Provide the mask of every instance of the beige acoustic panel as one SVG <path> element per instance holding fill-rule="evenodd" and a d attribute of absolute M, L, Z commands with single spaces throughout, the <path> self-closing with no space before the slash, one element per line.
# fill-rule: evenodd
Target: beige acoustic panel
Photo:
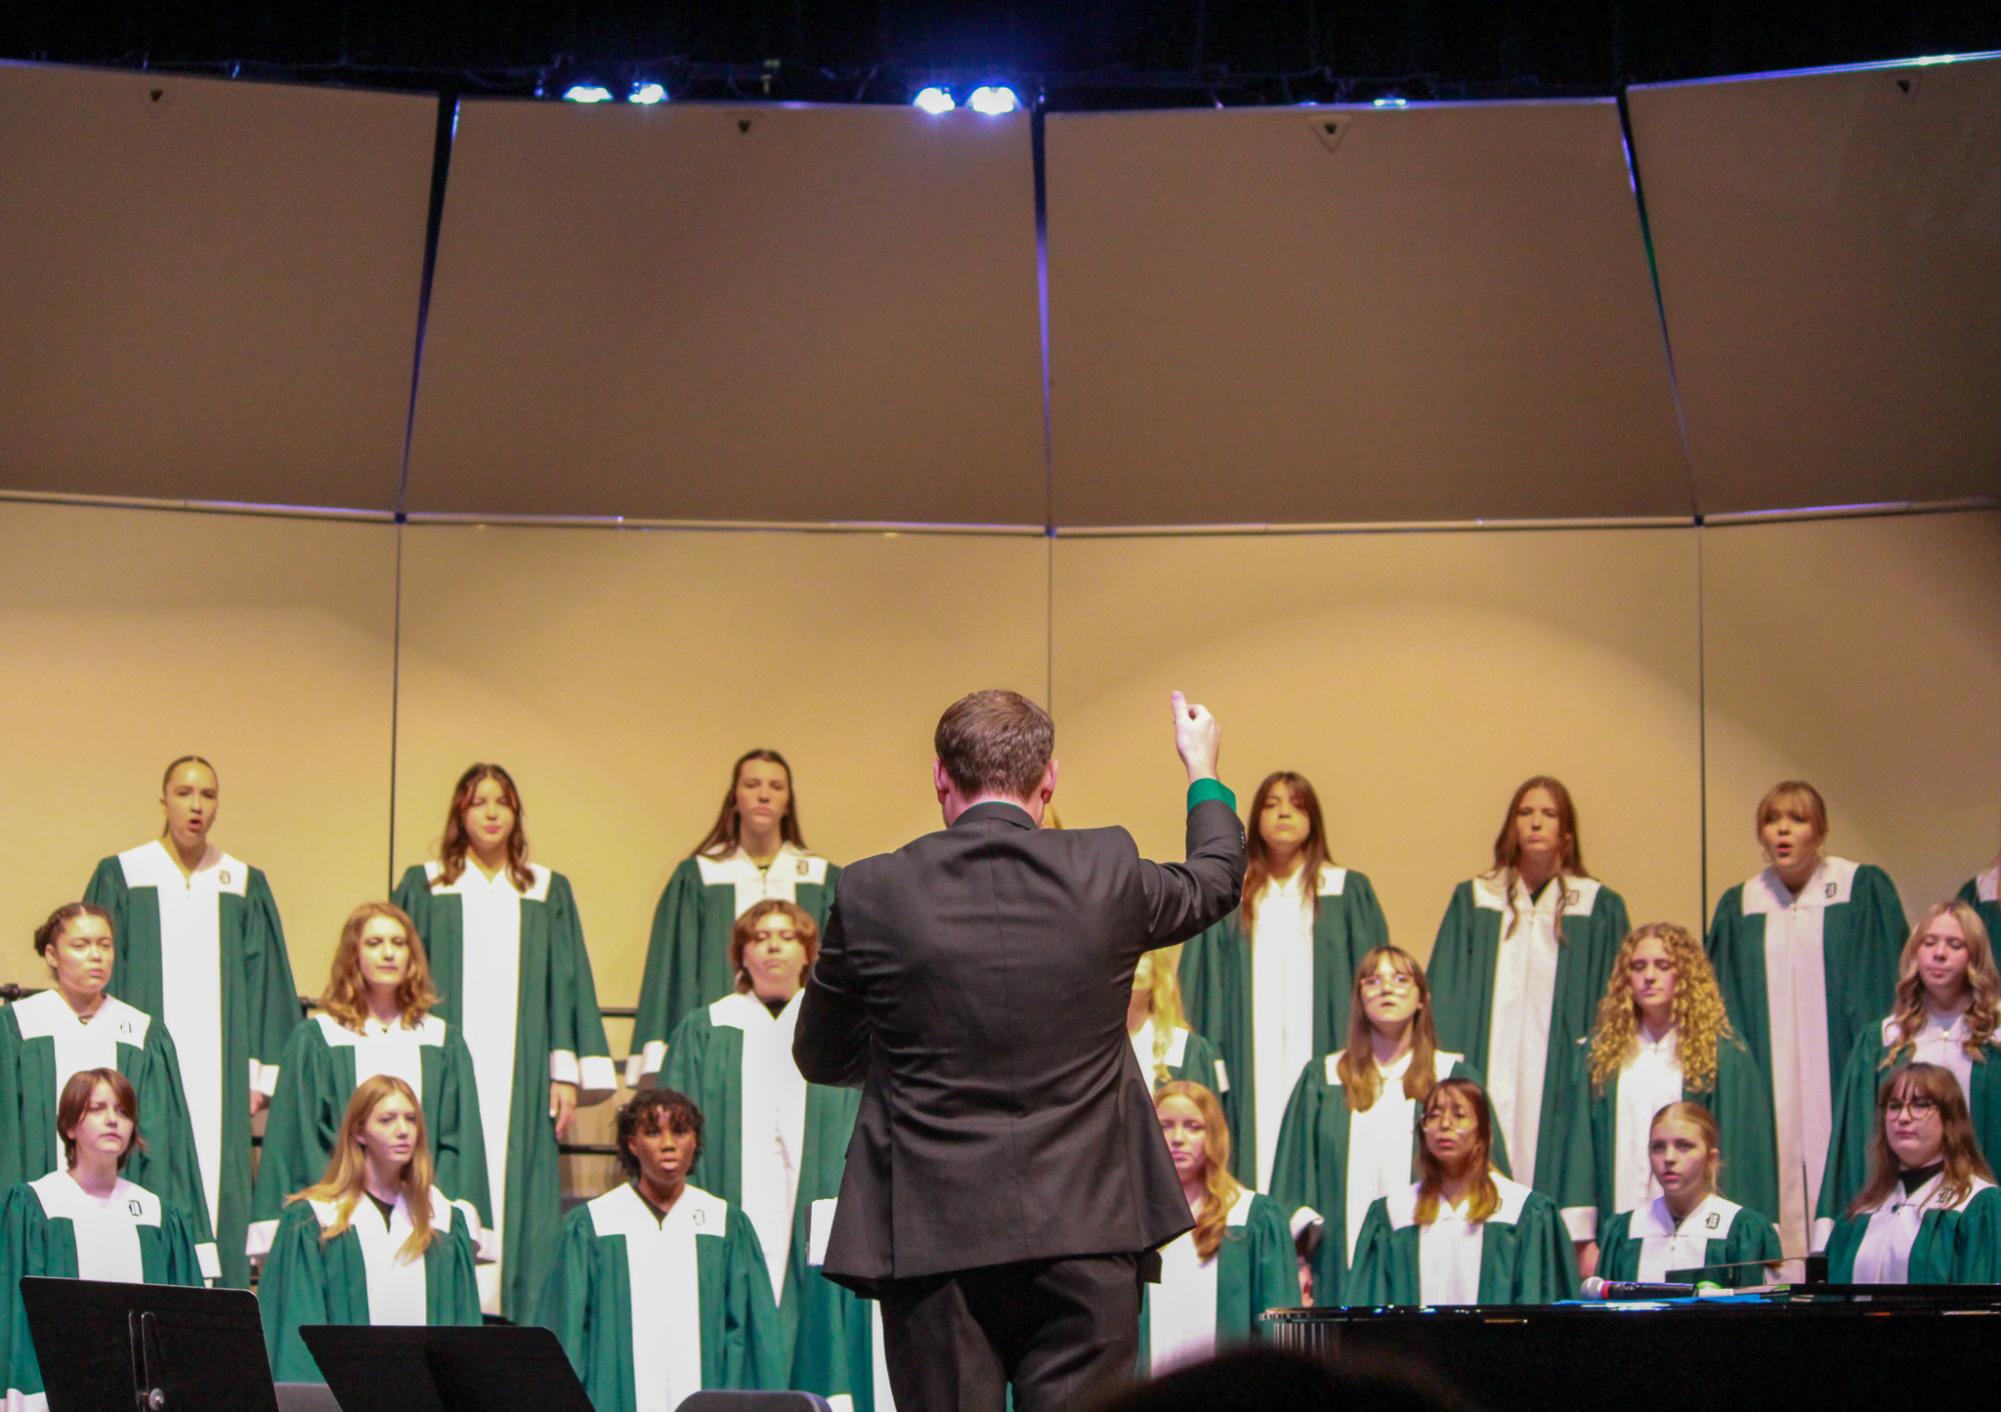
<path fill-rule="evenodd" d="M 1831 851 L 1888 868 L 1910 914 L 1950 895 L 1992 860 L 2001 844 L 2001 622 L 2001 511 L 1704 528 L 1703 545 L 1710 900 L 1765 866 L 1755 833 L 1756 807 L 1766 789 L 1784 778 L 1805 778 L 1821 791 L 1829 807 Z"/>
<path fill-rule="evenodd" d="M 399 868 L 435 855 L 457 775 L 474 760 L 499 760 L 522 788 L 533 855 L 574 881 L 603 1004 L 631 1006 L 637 997 L 653 908 L 674 866 L 693 850 L 717 815 L 735 758 L 750 747 L 778 748 L 792 762 L 800 818 L 808 845 L 839 862 L 891 848 L 940 825 L 930 782 L 932 732 L 940 711 L 965 690 L 1007 684 L 1040 696 L 1046 687 L 1047 543 L 1042 538 L 423 526 L 406 529 L 395 842 Z"/>
<path fill-rule="evenodd" d="M 284 922 L 296 978 L 303 991 L 318 992 L 347 911 L 384 887 L 388 857 L 397 530 L 389 525 L 0 502 L 0 736 L 8 742 L 15 808 L 6 832 L 10 884 L 0 896 L 0 979 L 40 984 L 47 976 L 28 943 L 32 929 L 53 907 L 80 897 L 99 859 L 155 838 L 161 829 L 160 780 L 166 763 L 184 753 L 200 753 L 215 763 L 222 790 L 214 842 L 267 873 Z"/>
<path fill-rule="evenodd" d="M 6 488 L 131 497 L 380 508 L 396 505 L 408 414 L 437 108 L 427 97 L 0 64 L 0 329 L 0 484 Z"/>
<path fill-rule="evenodd" d="M 1247 812 L 1261 777 L 1277 768 L 1299 770 L 1316 784 L 1336 860 L 1368 874 L 1382 899 L 1393 941 L 1427 957 L 1454 885 L 1487 866 L 1513 790 L 1528 775 L 1554 773 L 1574 792 L 1586 865 L 1624 895 L 1635 921 L 1662 917 L 1694 925 L 1702 903 L 1697 558 L 1692 532 L 1663 529 L 1061 540 L 1055 544 L 1053 674 L 1063 819 L 1075 826 L 1125 822 L 1153 857 L 1180 856 L 1182 779 L 1172 748 L 1166 696 L 1177 687 L 1213 707 L 1223 728 L 1222 774 Z"/>
<path fill-rule="evenodd" d="M 2001 495 L 2001 399 L 1994 396 L 2001 359 L 2001 63 L 1986 61 L 1863 69 L 1631 89 L 1630 111 L 1700 506 L 1708 512 Z"/>
<path fill-rule="evenodd" d="M 1615 103 L 1609 101 L 1430 106 L 1394 111 L 1312 108 L 1050 116 L 1046 128 L 1054 504 L 1057 524 L 1309 523 L 1686 514 L 1690 507 L 1662 341 Z"/>
<path fill-rule="evenodd" d="M 906 107 L 626 107 L 487 101 L 464 103 L 455 140 L 413 445 L 412 510 L 613 515 L 659 519 L 1044 524 L 1044 427 L 1029 117 L 933 116 Z"/>

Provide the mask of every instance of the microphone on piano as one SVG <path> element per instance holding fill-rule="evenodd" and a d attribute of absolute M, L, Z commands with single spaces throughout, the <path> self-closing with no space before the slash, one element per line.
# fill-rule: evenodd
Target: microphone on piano
<path fill-rule="evenodd" d="M 1580 1290 L 1583 1299 L 1600 1300 L 1634 1300 L 1694 1297 L 1697 1291 L 1695 1284 L 1683 1283 L 1614 1281 L 1592 1276 L 1581 1281 Z"/>

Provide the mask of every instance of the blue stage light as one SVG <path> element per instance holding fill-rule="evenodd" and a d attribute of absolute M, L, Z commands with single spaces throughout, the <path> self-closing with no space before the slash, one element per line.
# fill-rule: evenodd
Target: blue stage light
<path fill-rule="evenodd" d="M 658 82 L 648 81 L 636 81 L 631 86 L 628 101 L 640 105 L 653 105 L 666 101 L 669 96 L 664 86 Z"/>
<path fill-rule="evenodd" d="M 946 88 L 936 85 L 930 85 L 920 90 L 912 99 L 913 105 L 929 114 L 939 114 L 953 111 L 957 105 L 952 95 Z"/>
<path fill-rule="evenodd" d="M 967 106 L 977 112 L 988 115 L 1003 115 L 1017 111 L 1021 105 L 1013 89 L 1004 85 L 983 85 L 973 90 L 968 99 Z"/>
<path fill-rule="evenodd" d="M 612 95 L 608 89 L 595 83 L 578 83 L 567 87 L 562 96 L 565 101 L 580 103 L 602 103 L 611 101 Z"/>
<path fill-rule="evenodd" d="M 1375 98 L 1372 102 L 1373 107 L 1379 109 L 1402 109 L 1408 107 L 1408 100 L 1399 96 L 1390 95 Z"/>

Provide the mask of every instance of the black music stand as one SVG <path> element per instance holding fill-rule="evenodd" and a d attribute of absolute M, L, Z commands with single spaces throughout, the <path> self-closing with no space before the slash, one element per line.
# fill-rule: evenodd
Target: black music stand
<path fill-rule="evenodd" d="M 1766 1278 L 1756 1283 L 1763 1285 L 1789 1283 L 1776 1279 L 1776 1271 L 1787 1264 L 1808 1260 L 1813 1257 L 1782 1256 L 1773 1260 L 1756 1260 L 1713 1264 L 1682 1268 L 1671 1268 L 1666 1271 L 1666 1280 L 1695 1282 L 1698 1275 L 1704 1270 L 1723 1272 L 1749 1271 L 1761 1269 L 1766 1272 Z"/>
<path fill-rule="evenodd" d="M 510 1412 L 530 1406 L 540 1412 L 594 1412 L 590 1401 L 553 1332 L 534 1326 L 447 1327 L 307 1325 L 299 1333 L 344 1412 Z"/>
<path fill-rule="evenodd" d="M 51 1412 L 114 1412 L 135 1407 L 140 1412 L 278 1412 L 256 1299 L 247 1291 L 27 1276 L 19 1285 Z"/>

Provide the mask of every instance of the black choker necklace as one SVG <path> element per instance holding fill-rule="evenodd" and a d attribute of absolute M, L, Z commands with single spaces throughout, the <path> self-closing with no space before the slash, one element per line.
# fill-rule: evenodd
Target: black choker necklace
<path fill-rule="evenodd" d="M 1900 1180 L 1904 1192 L 1907 1196 L 1914 1193 L 1943 1171 L 1944 1164 L 1943 1159 L 1921 1168 L 1907 1169 L 1902 1172 Z"/>

